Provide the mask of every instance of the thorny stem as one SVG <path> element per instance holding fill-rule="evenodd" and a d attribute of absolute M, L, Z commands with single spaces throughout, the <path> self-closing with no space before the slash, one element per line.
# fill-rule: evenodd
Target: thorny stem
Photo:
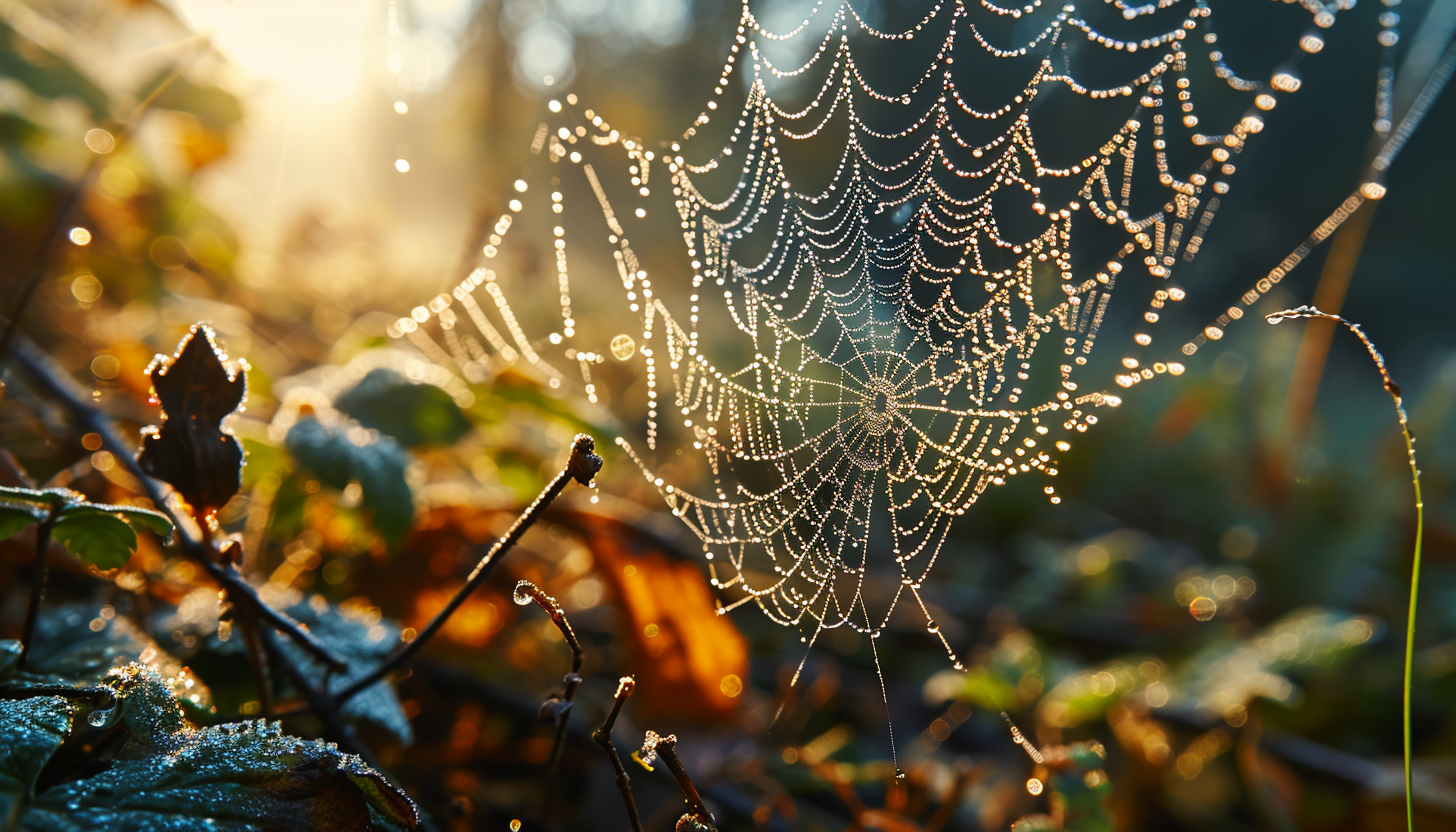
<path fill-rule="evenodd" d="M 501 555 L 512 548 L 525 532 L 535 524 L 545 510 L 573 479 L 583 485 L 589 485 L 603 465 L 602 458 L 594 453 L 594 440 L 586 434 L 577 434 L 573 441 L 570 458 L 563 468 L 507 531 L 478 562 L 465 584 L 435 617 L 409 642 L 403 645 L 371 672 L 334 695 L 335 704 L 341 704 L 363 690 L 379 682 L 404 665 L 439 631 L 450 617 L 487 578 Z"/>
<path fill-rule="evenodd" d="M 174 507 L 168 503 L 160 487 L 142 471 L 135 458 L 135 452 L 117 431 L 110 418 L 93 404 L 88 393 L 83 391 L 30 340 L 17 333 L 12 346 L 15 356 L 33 378 L 40 392 L 62 403 L 83 428 L 100 436 L 104 447 L 139 483 L 150 500 L 172 520 L 183 553 L 201 566 L 220 585 L 243 614 L 254 613 L 331 669 L 342 672 L 347 666 L 291 618 L 263 602 L 253 587 L 232 567 L 217 563 L 210 547 L 190 534 Z"/>
<path fill-rule="evenodd" d="M 619 755 L 611 739 L 611 733 L 624 704 L 635 690 L 635 680 L 628 675 L 620 678 L 614 702 L 602 725 L 592 734 L 592 738 L 607 754 L 614 768 L 616 782 L 624 801 L 633 832 L 642 832 L 642 829 L 628 775 Z"/>
<path fill-rule="evenodd" d="M 644 749 L 659 756 L 668 767 L 677 781 L 689 806 L 689 813 L 701 824 L 712 830 L 716 830 L 716 825 L 697 790 L 675 752 L 676 736 L 672 734 L 661 736 L 649 731 Z"/>
<path fill-rule="evenodd" d="M 17 661 L 17 669 L 23 669 L 33 645 L 35 630 L 48 579 L 48 567 L 47 560 L 54 525 L 64 507 L 64 501 L 58 499 L 53 501 L 47 516 L 38 526 L 36 534 L 36 556 L 33 573 L 30 597 L 22 633 L 21 652 Z"/>
<path fill-rule="evenodd" d="M 72 184 L 33 258 L 30 267 L 20 282 L 20 294 L 13 305 L 0 337 L 0 362 L 4 359 L 18 330 L 19 324 L 37 288 L 41 283 L 53 250 L 63 237 L 70 218 L 93 182 L 105 159 L 105 154 L 94 154 L 78 179 Z M 183 73 L 185 67 L 174 68 L 154 90 L 134 107 L 122 129 L 115 137 L 117 148 L 130 136 L 159 96 Z"/>
<path fill-rule="evenodd" d="M 1420 486 L 1420 473 L 1415 453 L 1413 437 L 1398 385 L 1392 380 L 1383 357 L 1359 325 L 1337 315 L 1324 312 L 1314 306 L 1301 306 L 1267 315 L 1266 320 L 1272 324 L 1295 318 L 1320 318 L 1338 322 L 1351 331 L 1365 347 L 1380 373 L 1385 390 L 1392 398 L 1402 433 L 1412 477 L 1416 522 L 1404 662 L 1403 691 L 1403 756 L 1407 821 L 1407 830 L 1414 832 L 1412 761 L 1412 685 L 1415 633 L 1421 564 L 1424 510 Z"/>

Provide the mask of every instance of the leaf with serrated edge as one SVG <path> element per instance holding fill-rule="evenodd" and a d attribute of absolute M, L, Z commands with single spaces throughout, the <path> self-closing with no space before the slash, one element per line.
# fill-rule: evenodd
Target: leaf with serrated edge
<path fill-rule="evenodd" d="M 283 735 L 279 723 L 256 721 L 194 729 L 183 720 L 172 692 L 153 669 L 135 664 L 115 670 L 109 683 L 117 692 L 122 721 L 130 738 L 110 767 L 90 777 L 55 785 L 36 798 L 23 814 L 22 827 L 70 832 L 93 832 L 98 829 L 126 829 L 189 832 L 196 829 L 279 830 L 309 829 L 330 832 L 370 828 L 371 809 L 390 823 L 412 829 L 417 823 L 414 805 L 376 771 L 330 744 Z"/>
<path fill-rule="evenodd" d="M 58 697 L 35 697 L 26 699 L 0 701 L 0 818 L 12 818 L 17 804 L 29 802 L 36 780 L 53 754 L 69 735 L 71 727 L 70 709 L 66 700 Z"/>

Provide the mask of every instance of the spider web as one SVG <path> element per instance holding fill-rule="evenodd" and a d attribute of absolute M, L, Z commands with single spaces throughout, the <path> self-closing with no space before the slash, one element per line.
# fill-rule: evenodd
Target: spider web
<path fill-rule="evenodd" d="M 1054 503 L 1058 458 L 1119 398 L 1112 390 L 1184 371 L 1181 362 L 1243 313 L 1237 305 L 1176 350 L 1155 345 L 1158 319 L 1187 296 L 1178 275 L 1200 252 L 1242 154 L 1280 102 L 1303 86 L 1296 69 L 1325 47 L 1323 33 L 1352 2 L 1246 3 L 1224 12 L 1198 0 L 1014 6 L 944 0 L 914 10 L 892 3 L 874 20 L 854 2 L 816 1 L 797 14 L 745 5 L 712 99 L 680 140 L 654 145 L 621 133 L 571 95 L 552 103 L 531 147 L 549 163 L 522 181 L 483 250 L 483 264 L 455 287 L 393 323 L 388 331 L 474 382 L 519 365 L 555 388 L 578 382 L 588 399 L 646 417 L 641 442 L 618 440 L 673 511 L 700 540 L 725 611 L 749 602 L 811 642 L 826 629 L 846 626 L 877 637 L 900 602 L 914 604 L 960 668 L 920 592 L 953 524 L 988 489 L 1019 477 L 1038 477 Z M 1245 76 L 1225 58 L 1216 21 L 1288 29 L 1288 57 Z M 1375 109 L 1377 134 L 1388 134 L 1384 167 L 1425 110 L 1394 126 L 1391 109 L 1396 18 L 1386 14 L 1376 35 L 1383 49 Z M 1381 163 L 1303 246 L 1241 299 L 1249 307 L 1365 199 L 1382 196 Z M 667 213 L 679 223 L 685 251 L 652 278 L 629 238 Z M 511 283 L 521 266 L 506 236 L 517 223 L 553 239 L 555 269 Z M 1130 345 L 1093 351 L 1114 294 L 1134 327 Z M 544 332 L 527 332 L 529 319 L 554 320 Z"/>

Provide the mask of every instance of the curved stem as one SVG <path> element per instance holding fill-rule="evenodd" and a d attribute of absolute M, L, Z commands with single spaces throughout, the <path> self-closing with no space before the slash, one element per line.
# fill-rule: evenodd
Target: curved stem
<path fill-rule="evenodd" d="M 1413 485 L 1416 522 L 1404 660 L 1403 687 L 1403 759 L 1408 832 L 1414 832 L 1412 759 L 1413 751 L 1412 728 L 1412 693 L 1415 633 L 1421 564 L 1424 512 L 1420 483 L 1420 473 L 1414 449 L 1414 440 L 1399 388 L 1390 376 L 1384 358 L 1360 326 L 1338 315 L 1325 312 L 1313 306 L 1302 306 L 1267 315 L 1266 320 L 1272 324 L 1295 318 L 1311 318 L 1331 320 L 1343 325 L 1361 341 L 1380 373 L 1385 390 L 1392 398 L 1403 437 Z"/>

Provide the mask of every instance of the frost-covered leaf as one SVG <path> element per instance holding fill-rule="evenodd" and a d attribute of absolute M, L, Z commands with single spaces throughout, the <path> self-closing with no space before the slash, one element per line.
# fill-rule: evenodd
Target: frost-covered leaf
<path fill-rule="evenodd" d="M 309 628 L 310 632 L 334 654 L 350 657 L 350 673 L 330 686 L 340 690 L 371 671 L 400 643 L 400 630 L 394 622 L 380 618 L 377 610 L 349 606 L 339 607 L 328 605 L 319 597 L 312 602 L 299 603 L 285 609 L 289 615 Z M 351 722 L 366 722 L 388 732 L 405 745 L 413 743 L 413 730 L 393 686 L 387 682 L 379 682 L 351 698 L 341 710 L 342 717 Z M 284 649 L 294 654 L 294 661 L 309 661 L 310 657 L 290 642 L 284 644 Z"/>
<path fill-rule="evenodd" d="M 53 786 L 37 797 L 23 814 L 23 827 L 28 830 L 91 832 L 95 830 L 279 830 L 345 830 L 414 828 L 417 818 L 412 802 L 357 757 L 340 752 L 334 745 L 284 735 L 278 724 L 261 721 L 194 729 L 187 724 L 171 691 L 156 672 L 139 664 L 115 670 L 109 683 L 117 692 L 121 720 L 130 738 L 110 766 L 95 775 Z"/>
<path fill-rule="evenodd" d="M 70 705 L 60 697 L 34 697 L 20 700 L 0 700 L 0 818 L 12 818 L 18 803 L 23 804 L 29 800 L 37 778 L 55 751 L 64 742 L 71 729 Z"/>
<path fill-rule="evenodd" d="M 0 486 L 0 501 L 7 503 L 18 503 L 31 505 L 42 508 L 49 508 L 59 499 L 81 499 L 80 495 L 65 489 L 51 489 L 41 490 L 16 487 Z"/>
<path fill-rule="evenodd" d="M 103 570 L 118 568 L 125 565 L 137 545 L 137 535 L 129 524 L 115 515 L 104 512 L 79 512 L 62 516 L 53 527 L 52 535 L 64 544 L 69 551 L 87 564 Z"/>
<path fill-rule="evenodd" d="M 154 668 L 175 688 L 179 702 L 195 717 L 212 713 L 212 696 L 209 688 L 186 669 L 184 665 L 124 617 L 102 618 L 93 606 L 69 605 L 44 611 L 38 621 L 35 638 L 25 670 L 6 684 L 57 684 L 71 686 L 87 686 L 104 682 L 114 668 L 140 662 Z M 0 670 L 4 667 L 3 653 L 0 653 Z"/>
<path fill-rule="evenodd" d="M 163 408 L 164 422 L 145 431 L 138 462 L 146 473 L 171 484 L 191 506 L 201 512 L 218 509 L 240 490 L 243 450 L 237 438 L 220 423 L 241 405 L 246 393 L 246 378 L 242 368 L 230 365 L 217 345 L 211 327 L 196 325 L 183 340 L 174 359 L 157 359 L 148 373 L 156 396 Z"/>
<path fill-rule="evenodd" d="M 405 475 L 408 457 L 393 439 L 385 436 L 373 437 L 357 445 L 346 432 L 331 429 L 313 418 L 301 418 L 288 432 L 284 443 L 301 464 L 312 471 L 322 482 L 336 489 L 344 489 L 352 482 L 357 482 L 362 490 L 361 505 L 372 513 L 373 526 L 391 543 L 396 543 L 409 531 L 413 518 L 413 500 Z"/>
<path fill-rule="evenodd" d="M 404 447 L 413 447 L 424 444 L 450 445 L 470 432 L 472 426 L 449 393 L 437 386 L 425 383 L 414 383 L 400 373 L 387 368 L 375 368 L 354 386 L 339 396 L 334 404 L 337 409 L 367 427 L 394 438 Z"/>

